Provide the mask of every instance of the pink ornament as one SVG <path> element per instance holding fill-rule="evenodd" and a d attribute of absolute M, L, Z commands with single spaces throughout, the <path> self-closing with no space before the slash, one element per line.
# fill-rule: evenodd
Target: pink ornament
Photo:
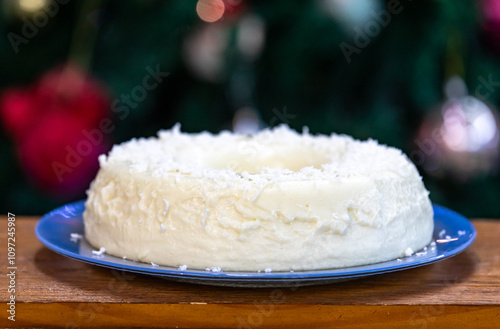
<path fill-rule="evenodd" d="M 104 86 L 88 76 L 79 67 L 69 64 L 54 69 L 43 75 L 34 85 L 24 88 L 6 90 L 0 97 L 0 116 L 5 130 L 13 139 L 23 169 L 30 180 L 43 191 L 62 199 L 69 199 L 82 195 L 97 171 L 97 156 L 110 148 L 109 137 L 102 133 L 98 136 L 89 132 L 98 131 L 99 123 L 110 115 L 110 97 Z"/>

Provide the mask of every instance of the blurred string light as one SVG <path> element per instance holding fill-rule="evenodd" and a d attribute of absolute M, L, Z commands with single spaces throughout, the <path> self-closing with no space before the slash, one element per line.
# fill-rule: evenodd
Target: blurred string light
<path fill-rule="evenodd" d="M 261 127 L 259 114 L 258 114 L 257 110 L 251 107 L 244 107 L 238 110 L 237 110 L 233 118 L 232 124 L 232 128 L 233 132 L 240 134 L 245 134 L 250 135 L 255 133 L 259 131 Z"/>
<path fill-rule="evenodd" d="M 252 134 L 259 130 L 262 126 L 259 113 L 254 104 L 253 96 L 254 92 L 254 62 L 261 54 L 265 41 L 265 23 L 260 17 L 247 9 L 243 0 L 197 0 L 196 12 L 201 20 L 208 23 L 220 21 L 220 24 L 200 24 L 185 40 L 183 46 L 184 58 L 189 69 L 199 78 L 215 82 L 227 82 L 229 103 L 235 112 L 231 126 L 234 132 L 245 134 Z M 230 40 L 233 30 L 235 33 L 236 49 L 228 55 L 228 50 L 230 46 Z"/>
<path fill-rule="evenodd" d="M 191 72 L 199 78 L 213 82 L 220 81 L 224 76 L 225 61 L 224 60 L 225 54 L 228 47 L 230 32 L 229 27 L 222 24 L 203 24 L 191 32 L 185 39 L 183 45 L 184 59 Z"/>
<path fill-rule="evenodd" d="M 24 11 L 32 13 L 38 12 L 46 6 L 48 1 L 46 0 L 19 0 L 18 3 L 19 8 Z"/>
<path fill-rule="evenodd" d="M 238 30 L 237 35 L 237 46 L 240 53 L 245 56 L 249 60 L 253 60 L 257 58 L 260 54 L 263 48 L 265 40 L 265 24 L 263 20 L 258 16 L 253 14 L 248 14 L 242 16 L 237 25 Z"/>
<path fill-rule="evenodd" d="M 223 16 L 225 9 L 225 5 L 223 0 L 199 0 L 197 4 L 196 9 L 198 15 L 200 19 L 206 22 L 210 23 L 218 21 Z"/>
<path fill-rule="evenodd" d="M 27 17 L 29 18 L 38 13 L 46 9 L 50 5 L 51 1 L 49 0 L 11 0 L 9 1 L 0 1 L 0 10 L 7 20 L 17 20 L 23 17 Z"/>
<path fill-rule="evenodd" d="M 372 15 L 383 7 L 382 0 L 322 0 L 319 4 L 324 8 L 325 12 L 332 16 L 337 21 L 338 21 L 347 33 L 353 33 L 352 28 L 361 26 L 374 19 Z"/>
<path fill-rule="evenodd" d="M 254 62 L 261 54 L 265 41 L 265 23 L 260 17 L 252 13 L 248 13 L 243 15 L 237 24 L 237 33 L 236 37 L 237 43 L 238 55 L 237 64 L 231 73 L 228 87 L 229 95 L 233 108 L 237 109 L 234 116 L 232 124 L 233 131 L 237 133 L 248 134 L 253 134 L 260 130 L 263 126 L 258 110 L 255 105 L 254 96 L 255 81 L 254 70 Z"/>
<path fill-rule="evenodd" d="M 199 24 L 188 34 L 183 43 L 183 57 L 190 71 L 199 78 L 214 82 L 221 82 L 228 78 L 228 72 L 238 71 L 237 69 L 228 67 L 241 61 L 250 63 L 256 60 L 261 53 L 263 49 L 265 41 L 265 23 L 261 18 L 250 11 L 245 10 L 244 2 L 240 0 L 232 0 L 225 2 L 224 16 L 224 20 L 216 24 Z M 232 58 L 228 58 L 228 48 L 229 50 L 232 35 L 235 35 L 235 40 L 236 51 L 231 53 Z M 239 91 L 243 91 L 240 87 Z"/>

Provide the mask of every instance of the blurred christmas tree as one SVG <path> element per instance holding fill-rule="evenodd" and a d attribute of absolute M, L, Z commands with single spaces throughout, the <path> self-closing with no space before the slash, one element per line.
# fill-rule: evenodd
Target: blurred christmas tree
<path fill-rule="evenodd" d="M 461 75 L 472 94 L 482 85 L 482 100 L 498 106 L 500 91 L 500 10 L 494 1 L 471 2 L 466 0 L 454 1 L 356 0 L 284 1 L 240 0 L 102 1 L 19 0 L 1 3 L 0 24 L 5 36 L 0 42 L 0 90 L 33 84 L 46 72 L 71 60 L 90 72 L 91 80 L 100 79 L 103 91 L 111 90 L 108 113 L 99 118 L 111 118 L 113 127 L 105 135 L 107 141 L 117 143 L 134 137 L 154 135 L 158 130 L 180 122 L 184 131 L 233 129 L 242 117 L 254 123 L 253 128 L 286 123 L 299 130 L 306 124 L 312 132 L 348 134 L 360 139 L 372 138 L 401 149 L 410 156 L 418 147 L 415 142 L 426 115 L 444 101 L 443 86 L 452 73 Z M 422 175 L 434 201 L 470 216 L 500 217 L 500 176 L 493 171 L 472 174 L 465 181 L 447 173 L 437 176 L 421 167 Z M 40 214 L 66 202 L 84 197 L 85 182 L 79 192 L 65 198 L 50 196 L 44 188 L 36 185 L 20 164 L 19 147 L 5 123 L 0 143 L 3 158 L 0 179 L 2 186 L 0 209 L 21 214 Z"/>

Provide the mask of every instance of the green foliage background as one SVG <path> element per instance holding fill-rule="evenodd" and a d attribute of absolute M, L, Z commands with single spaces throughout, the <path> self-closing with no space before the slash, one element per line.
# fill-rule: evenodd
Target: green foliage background
<path fill-rule="evenodd" d="M 260 16 L 266 24 L 266 41 L 262 54 L 250 68 L 253 84 L 253 101 L 264 122 L 269 124 L 275 115 L 274 109 L 286 108 L 289 113 L 296 115 L 290 122 L 291 127 L 300 130 L 306 124 L 313 133 L 345 133 L 360 139 L 372 138 L 410 153 L 415 134 L 425 114 L 443 100 L 442 86 L 448 72 L 447 44 L 453 32 L 460 36 L 464 61 L 464 78 L 470 89 L 474 90 L 478 84 L 478 77 L 492 74 L 500 81 L 500 58 L 488 49 L 482 39 L 478 3 L 470 1 L 439 1 L 435 0 L 401 1 L 402 13 L 392 16 L 391 23 L 358 54 L 353 55 L 351 64 L 347 63 L 338 44 L 344 41 L 352 44 L 352 37 L 314 1 L 246 1 L 246 9 Z M 67 59 L 72 49 L 80 50 L 75 55 L 91 58 L 90 68 L 93 74 L 108 85 L 116 97 L 125 94 L 142 81 L 146 67 L 159 64 L 162 70 L 170 73 L 169 77 L 123 120 L 115 120 L 117 128 L 112 139 L 117 143 L 134 137 L 154 135 L 157 130 L 170 127 L 176 122 L 181 122 L 184 131 L 218 131 L 229 128 L 235 109 L 228 96 L 231 74 L 241 66 L 232 36 L 225 54 L 224 78 L 216 82 L 202 80 L 193 75 L 187 67 L 183 53 L 184 40 L 203 24 L 195 13 L 196 1 L 177 0 L 165 1 L 111 1 L 73 1 L 61 6 L 58 14 L 32 38 L 15 53 L 7 37 L 8 32 L 20 33 L 23 22 L 17 17 L 0 8 L 0 29 L 4 30 L 0 43 L 0 90 L 12 86 L 30 84 L 44 72 Z M 421 172 L 433 201 L 473 217 L 500 217 L 500 178 L 498 174 L 480 176 L 467 182 L 458 182 L 450 178 L 436 179 Z M 2 132 L 0 143 L 2 158 L 0 166 L 0 211 L 22 214 L 41 214 L 71 200 L 53 200 L 33 188 L 24 176 L 17 161 L 12 143 Z M 500 90 L 495 90 L 487 101 L 499 106 Z M 80 34 L 74 33 L 77 26 L 82 29 Z"/>

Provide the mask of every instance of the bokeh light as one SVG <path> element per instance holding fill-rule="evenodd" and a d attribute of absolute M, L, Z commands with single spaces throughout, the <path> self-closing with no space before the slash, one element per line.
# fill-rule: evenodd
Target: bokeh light
<path fill-rule="evenodd" d="M 19 7 L 23 10 L 29 12 L 36 12 L 40 10 L 46 6 L 47 2 L 47 0 L 19 0 Z"/>
<path fill-rule="evenodd" d="M 197 4 L 196 9 L 198 16 L 204 21 L 209 23 L 218 21 L 223 15 L 225 10 L 225 6 L 223 0 L 199 0 Z"/>

